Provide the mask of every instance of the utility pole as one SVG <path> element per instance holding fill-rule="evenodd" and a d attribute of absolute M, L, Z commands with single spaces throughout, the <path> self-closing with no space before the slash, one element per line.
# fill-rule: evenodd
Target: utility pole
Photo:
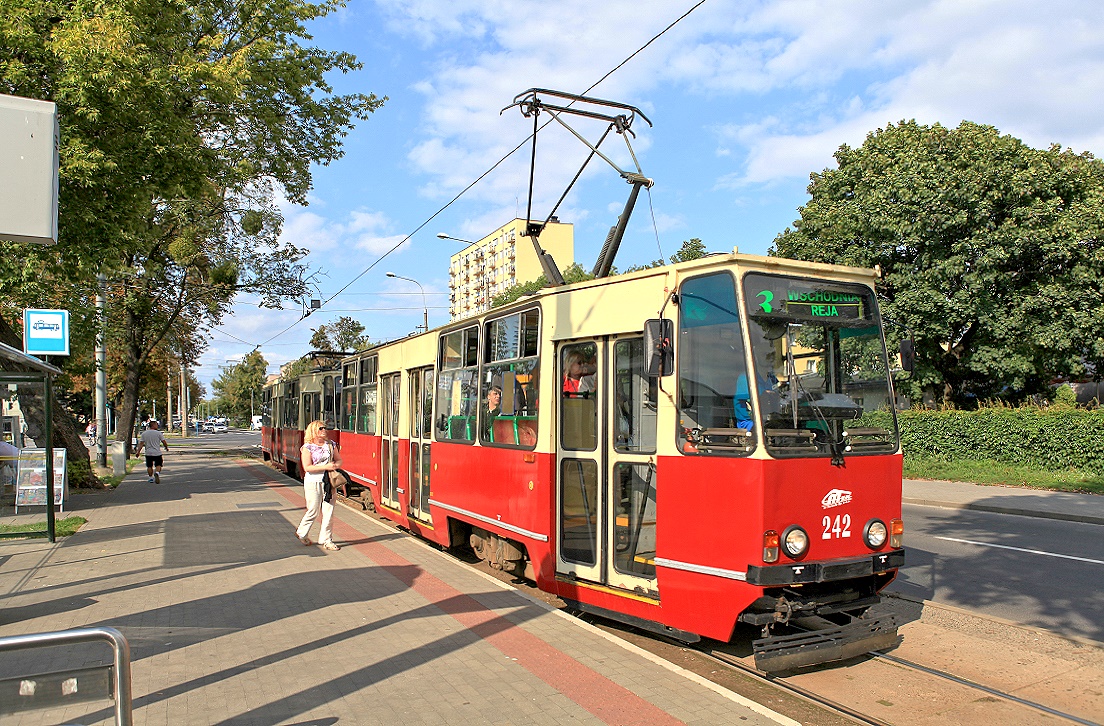
<path fill-rule="evenodd" d="M 181 359 L 180 380 L 180 395 L 179 399 L 180 409 L 180 416 L 182 424 L 182 438 L 188 438 L 188 422 L 187 418 L 188 408 L 186 408 L 187 396 L 187 391 L 184 358 Z"/>
<path fill-rule="evenodd" d="M 105 335 L 106 276 L 101 273 L 97 275 L 98 287 L 96 298 L 96 322 L 95 355 L 96 382 L 95 395 L 96 419 L 96 460 L 98 466 L 106 467 L 106 457 L 108 428 L 106 413 L 106 360 Z"/>
<path fill-rule="evenodd" d="M 167 400 L 166 404 L 167 414 L 167 430 L 172 430 L 173 405 L 172 388 L 173 372 L 170 368 L 167 374 L 166 381 L 166 390 Z"/>

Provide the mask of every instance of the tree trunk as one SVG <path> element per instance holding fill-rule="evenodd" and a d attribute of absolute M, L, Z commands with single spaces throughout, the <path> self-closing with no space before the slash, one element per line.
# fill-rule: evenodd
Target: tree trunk
<path fill-rule="evenodd" d="M 138 400 L 140 392 L 141 374 L 145 359 L 136 345 L 127 345 L 127 356 L 122 397 L 122 404 L 119 410 L 119 418 L 116 433 L 116 441 L 124 441 L 128 458 L 134 453 L 131 446 L 135 424 Z"/>
<path fill-rule="evenodd" d="M 70 485 L 74 487 L 102 488 L 102 484 L 91 469 L 89 451 L 85 445 L 78 426 L 70 412 L 61 405 L 55 395 L 51 414 L 53 427 L 53 444 L 56 449 L 64 448 L 67 453 L 67 461 L 74 465 L 68 467 L 70 474 Z M 25 419 L 29 436 L 40 446 L 45 445 L 45 406 L 42 392 L 23 386 L 18 394 L 22 414 Z M 16 349 L 22 349 L 22 341 L 13 328 L 0 317 L 0 341 Z M 3 359 L 0 363 L 0 369 L 7 371 L 22 371 L 16 363 Z M 90 462 L 86 468 L 80 462 Z"/>

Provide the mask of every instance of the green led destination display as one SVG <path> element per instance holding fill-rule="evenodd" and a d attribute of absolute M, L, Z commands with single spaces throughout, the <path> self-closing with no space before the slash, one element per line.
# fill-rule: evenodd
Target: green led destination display
<path fill-rule="evenodd" d="M 766 316 L 805 320 L 835 321 L 839 322 L 864 320 L 869 319 L 872 310 L 870 290 L 861 286 L 751 273 L 744 277 L 744 292 L 748 313 L 751 317 Z"/>

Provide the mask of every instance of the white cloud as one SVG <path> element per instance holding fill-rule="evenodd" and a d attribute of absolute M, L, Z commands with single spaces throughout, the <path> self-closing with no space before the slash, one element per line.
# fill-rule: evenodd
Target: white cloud
<path fill-rule="evenodd" d="M 395 248 L 395 253 L 408 248 L 412 245 L 409 240 L 403 242 L 406 236 L 401 234 L 386 236 L 362 235 L 358 237 L 354 245 L 355 249 L 362 250 L 378 256 L 388 252 Z"/>
<path fill-rule="evenodd" d="M 842 143 L 859 143 L 871 130 L 908 117 L 955 127 L 962 119 L 990 123 L 1039 147 L 1055 141 L 1081 149 L 1099 150 L 1104 136 L 1097 119 L 1097 101 L 1104 93 L 1104 52 L 1097 36 L 1104 21 L 1104 5 L 1065 0 L 1050 4 L 1045 12 L 1028 0 L 929 0 L 911 3 L 831 2 L 800 0 L 750 2 L 709 2 L 607 80 L 591 95 L 658 105 L 669 92 L 687 94 L 707 108 L 728 108 L 733 100 L 751 103 L 749 117 L 717 128 L 718 142 L 713 160 L 732 165 L 717 186 L 765 182 L 807 174 L 831 164 L 831 153 Z M 617 0 L 599 4 L 574 0 L 545 5 L 512 2 L 379 0 L 397 24 L 433 49 L 444 46 L 462 49 L 444 51 L 419 88 L 427 97 L 424 121 L 409 160 L 428 180 L 422 192 L 435 197 L 456 193 L 529 132 L 528 119 L 499 117 L 498 110 L 520 90 L 534 85 L 580 92 L 678 15 L 668 4 L 646 5 Z M 567 135 L 544 132 L 538 150 L 540 203 L 548 205 L 574 173 L 584 148 Z M 504 170 L 480 185 L 471 197 L 500 205 L 516 195 L 529 155 L 519 153 Z M 646 149 L 650 137 L 644 133 L 637 149 Z"/>
<path fill-rule="evenodd" d="M 285 218 L 280 237 L 280 242 L 287 242 L 312 252 L 323 252 L 334 249 L 337 245 L 343 233 L 341 226 L 324 217 L 298 207 L 293 207 L 284 211 Z"/>

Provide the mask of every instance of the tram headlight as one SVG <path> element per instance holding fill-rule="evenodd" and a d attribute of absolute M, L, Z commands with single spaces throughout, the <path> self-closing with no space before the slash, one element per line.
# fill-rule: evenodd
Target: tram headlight
<path fill-rule="evenodd" d="M 809 539 L 807 534 L 804 529 L 796 525 L 792 525 L 785 530 L 782 536 L 782 548 L 790 559 L 798 559 L 806 553 L 809 545 Z"/>
<path fill-rule="evenodd" d="M 868 522 L 864 528 L 863 534 L 863 538 L 868 547 L 875 550 L 879 549 L 884 546 L 888 535 L 888 531 L 885 523 L 878 519 L 873 519 Z"/>

